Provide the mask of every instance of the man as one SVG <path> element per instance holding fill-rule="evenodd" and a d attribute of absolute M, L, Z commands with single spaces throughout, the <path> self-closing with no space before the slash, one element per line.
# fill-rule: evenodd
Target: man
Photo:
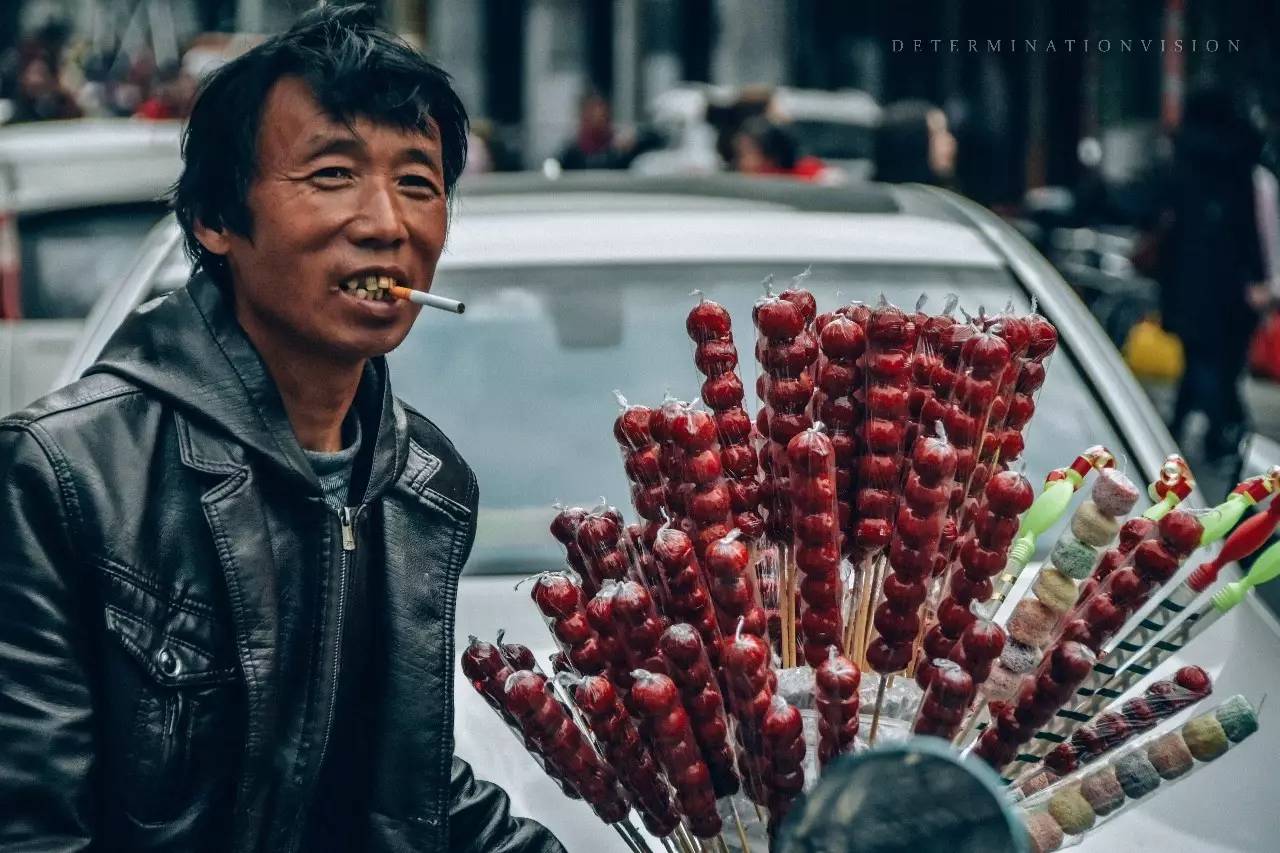
<path fill-rule="evenodd" d="M 174 203 L 198 270 L 187 287 L 129 319 L 85 378 L 0 422 L 0 826 L 0 850 L 81 851 L 561 851 L 560 845 L 537 823 L 510 818 L 504 793 L 476 779 L 452 751 L 453 618 L 458 576 L 474 538 L 477 492 L 473 472 L 429 420 L 392 398 L 384 355 L 405 339 L 420 309 L 380 297 L 388 281 L 428 290 L 445 240 L 450 195 L 465 160 L 466 115 L 445 74 L 410 49 L 361 23 L 362 12 L 322 10 L 219 70 L 204 87 L 190 121 Z"/>

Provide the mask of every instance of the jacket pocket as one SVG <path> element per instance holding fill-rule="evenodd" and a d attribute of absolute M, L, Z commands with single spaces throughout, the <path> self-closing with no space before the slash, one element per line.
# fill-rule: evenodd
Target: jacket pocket
<path fill-rule="evenodd" d="M 118 737 L 108 789 L 132 819 L 145 825 L 168 822 L 207 797 L 210 785 L 231 778 L 241 745 L 234 738 L 240 676 L 229 624 L 198 604 L 176 603 L 153 588 L 114 578 L 105 606 L 105 627 L 119 653 L 111 656 L 119 665 L 109 667 L 108 722 Z"/>

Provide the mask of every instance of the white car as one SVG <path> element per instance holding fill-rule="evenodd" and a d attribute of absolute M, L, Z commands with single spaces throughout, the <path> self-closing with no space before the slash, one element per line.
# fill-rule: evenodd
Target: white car
<path fill-rule="evenodd" d="M 83 319 L 102 293 L 121 280 L 147 232 L 166 212 L 161 198 L 180 171 L 180 122 L 121 119 L 89 119 L 0 126 L 0 412 L 9 412 L 30 402 L 45 392 L 81 332 Z"/>
<path fill-rule="evenodd" d="M 543 662 L 553 649 L 551 638 L 519 579 L 562 564 L 562 554 L 547 530 L 554 500 L 592 505 L 602 494 L 624 506 L 628 489 L 610 427 L 617 410 L 613 388 L 637 402 L 658 402 L 666 390 L 691 399 L 699 387 L 683 322 L 695 288 L 727 306 L 738 322 L 739 350 L 750 353 L 750 308 L 767 273 L 784 280 L 812 264 L 811 286 L 821 306 L 886 297 L 909 306 L 924 292 L 937 307 L 948 293 L 959 294 L 963 307 L 1029 310 L 1033 299 L 1061 335 L 1027 440 L 1026 473 L 1035 483 L 1095 442 L 1109 445 L 1135 480 L 1150 481 L 1174 445 L 1142 392 L 1085 308 L 1048 264 L 997 218 L 957 197 L 922 187 L 813 188 L 783 182 L 734 179 L 641 181 L 615 175 L 584 175 L 548 182 L 529 175 L 470 181 L 463 188 L 433 291 L 466 301 L 466 315 L 424 312 L 406 343 L 390 356 L 396 392 L 438 423 L 478 472 L 481 507 L 474 551 L 460 588 L 455 656 L 471 634 L 490 639 L 504 627 L 510 639 L 531 645 Z M 1269 784 L 1280 745 L 1280 728 L 1264 718 L 1262 730 L 1241 750 L 1086 839 L 1085 850 L 1261 850 L 1280 839 L 1280 811 L 1274 808 Z M 481 775 L 509 791 L 515 812 L 542 820 L 573 851 L 626 851 L 623 841 L 600 825 L 584 804 L 567 800 L 539 769 L 458 671 L 454 699 L 458 751 Z M 1267 606 L 1254 599 L 1234 611 L 1159 673 L 1191 660 L 1211 671 L 1221 698 L 1240 691 L 1253 698 L 1280 689 L 1280 632 Z M 153 231 L 128 277 L 95 308 L 85 336 L 59 381 L 69 381 L 90 365 L 117 325 L 147 297 L 183 284 L 186 269 L 176 225 L 169 220 Z"/>

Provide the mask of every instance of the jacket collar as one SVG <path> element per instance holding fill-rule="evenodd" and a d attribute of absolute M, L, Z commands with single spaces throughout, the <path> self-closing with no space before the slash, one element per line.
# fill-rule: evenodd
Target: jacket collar
<path fill-rule="evenodd" d="M 213 434 L 242 446 L 270 465 L 273 473 L 319 494 L 320 485 L 292 430 L 280 394 L 255 348 L 236 321 L 229 299 L 207 276 L 199 274 L 157 304 L 143 306 L 127 319 L 86 374 L 108 373 L 120 376 L 170 403 L 188 418 L 210 428 L 193 434 Z M 399 477 L 404 468 L 408 450 L 408 427 L 404 410 L 392 395 L 386 361 L 382 356 L 369 361 L 355 400 L 373 444 L 365 501 L 377 497 Z M 215 447 L 200 447 L 194 456 L 214 463 L 211 470 L 226 470 Z"/>

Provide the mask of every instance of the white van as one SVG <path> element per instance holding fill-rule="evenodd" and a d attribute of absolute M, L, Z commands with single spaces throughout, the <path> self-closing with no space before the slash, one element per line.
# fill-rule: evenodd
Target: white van
<path fill-rule="evenodd" d="M 147 121 L 128 119 L 91 119 L 11 125 L 0 128 L 0 415 L 18 409 L 45 393 L 81 331 L 85 316 L 100 294 L 121 279 L 147 231 L 166 211 L 162 198 L 180 172 L 181 123 L 174 121 Z"/>

